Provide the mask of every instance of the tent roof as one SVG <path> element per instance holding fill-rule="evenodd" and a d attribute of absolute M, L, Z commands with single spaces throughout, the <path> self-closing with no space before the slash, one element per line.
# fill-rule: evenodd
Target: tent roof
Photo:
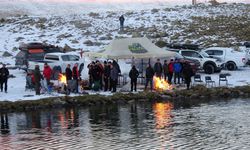
<path fill-rule="evenodd" d="M 90 57 L 95 57 L 111 59 L 122 59 L 141 58 L 162 58 L 169 57 L 167 58 L 174 57 L 176 54 L 177 53 L 165 50 L 164 50 L 154 45 L 148 38 L 144 37 L 142 38 L 133 38 L 117 39 L 113 40 L 105 49 L 104 51 L 93 53 L 94 52 L 90 53 L 89 54 Z"/>

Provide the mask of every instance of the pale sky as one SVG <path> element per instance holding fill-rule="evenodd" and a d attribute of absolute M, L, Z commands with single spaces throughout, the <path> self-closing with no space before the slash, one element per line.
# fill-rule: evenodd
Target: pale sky
<path fill-rule="evenodd" d="M 77 3 L 82 2 L 95 2 L 100 3 L 104 2 L 113 3 L 130 2 L 166 2 L 179 4 L 184 3 L 189 3 L 189 1 L 190 1 L 191 4 L 192 0 L 4 0 L 0 0 L 0 2 L 9 2 L 14 1 L 19 2 L 17 1 L 34 2 L 61 2 L 59 3 L 66 2 L 73 2 Z M 250 3 L 250 0 L 218 0 L 216 1 L 223 2 L 241 2 Z M 199 2 L 199 1 L 201 2 L 205 2 L 210 0 L 196 0 Z"/>

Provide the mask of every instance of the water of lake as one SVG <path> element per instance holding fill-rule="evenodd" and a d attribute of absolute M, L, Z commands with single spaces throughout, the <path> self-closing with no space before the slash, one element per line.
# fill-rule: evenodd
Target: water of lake
<path fill-rule="evenodd" d="M 250 149 L 250 118 L 250 100 L 232 100 L 228 101 L 220 101 L 187 108 L 176 106 L 168 102 L 164 102 L 150 103 L 140 102 L 123 105 L 101 106 L 97 106 L 85 108 L 74 108 L 55 110 L 46 110 L 34 112 L 19 113 L 1 114 L 0 150 L 6 150 L 13 149 L 18 150 L 41 149 L 65 149 L 69 150 L 84 149 L 99 150 L 118 149 L 126 150 L 136 149 L 140 150 L 145 149 L 159 149 L 163 150 L 168 149 Z"/>

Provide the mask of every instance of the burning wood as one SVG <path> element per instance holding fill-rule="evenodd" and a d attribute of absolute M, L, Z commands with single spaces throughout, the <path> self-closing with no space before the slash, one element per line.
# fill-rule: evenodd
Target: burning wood
<path fill-rule="evenodd" d="M 172 85 L 171 85 L 165 80 L 158 77 L 155 77 L 155 75 L 153 79 L 154 81 L 154 89 L 159 91 L 168 90 L 172 90 L 173 86 L 172 88 Z"/>
<path fill-rule="evenodd" d="M 66 85 L 67 85 L 67 80 L 65 75 L 61 74 L 59 74 L 58 80 L 62 83 Z"/>

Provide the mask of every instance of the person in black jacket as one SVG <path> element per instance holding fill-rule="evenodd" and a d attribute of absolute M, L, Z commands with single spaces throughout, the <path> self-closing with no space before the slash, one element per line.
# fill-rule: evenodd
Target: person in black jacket
<path fill-rule="evenodd" d="M 120 24 L 120 30 L 123 30 L 124 26 L 124 23 L 125 19 L 123 15 L 122 14 L 119 18 Z"/>
<path fill-rule="evenodd" d="M 43 78 L 42 74 L 41 73 L 38 65 L 35 66 L 34 75 L 35 89 L 36 95 L 40 95 L 40 93 L 41 83 L 40 83 Z"/>
<path fill-rule="evenodd" d="M 162 69 L 163 71 L 162 67 L 162 63 L 161 65 L 160 59 L 157 59 L 157 61 L 154 66 L 154 70 L 156 77 L 157 77 L 161 78 L 162 74 Z"/>
<path fill-rule="evenodd" d="M 168 69 L 168 65 L 167 60 L 164 60 L 163 68 L 164 80 L 168 80 L 167 79 L 169 73 Z"/>
<path fill-rule="evenodd" d="M 3 92 L 3 83 L 5 85 L 4 89 L 6 94 L 7 92 L 7 84 L 9 73 L 8 69 L 7 69 L 5 64 L 3 64 L 1 69 L 0 70 L 0 82 L 1 92 Z"/>
<path fill-rule="evenodd" d="M 108 61 L 104 61 L 104 91 L 107 91 L 109 87 L 110 73 L 110 69 L 111 71 L 110 66 L 107 62 Z"/>
<path fill-rule="evenodd" d="M 154 70 L 149 63 L 148 66 L 146 69 L 146 79 L 145 90 L 147 90 L 148 83 L 150 83 L 150 89 L 152 92 L 153 88 L 153 82 Z"/>
<path fill-rule="evenodd" d="M 183 68 L 182 72 L 185 82 L 187 86 L 187 90 L 190 88 L 191 78 L 193 74 L 193 71 L 189 63 L 185 62 L 184 64 L 183 62 Z"/>
<path fill-rule="evenodd" d="M 72 71 L 70 67 L 72 66 L 69 64 L 68 63 L 66 70 L 65 68 L 66 78 L 67 81 L 72 80 Z"/>
<path fill-rule="evenodd" d="M 129 73 L 129 76 L 131 80 L 131 92 L 133 92 L 133 88 L 136 92 L 137 91 L 137 87 L 136 89 L 137 85 L 137 79 L 139 75 L 139 73 L 135 66 L 133 64 L 132 68 Z"/>

